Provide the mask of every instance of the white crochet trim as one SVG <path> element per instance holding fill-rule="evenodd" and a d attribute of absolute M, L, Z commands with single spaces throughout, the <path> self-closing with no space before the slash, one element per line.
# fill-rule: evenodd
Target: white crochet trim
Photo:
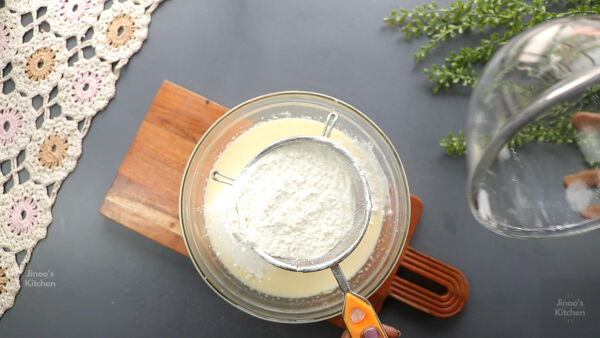
<path fill-rule="evenodd" d="M 24 93 L 28 96 L 48 94 L 57 84 L 67 67 L 67 54 L 66 43 L 64 39 L 57 37 L 49 32 L 47 33 L 40 33 L 36 35 L 30 40 L 20 46 L 14 59 L 13 66 L 11 73 L 16 86 L 20 92 Z M 36 81 L 26 74 L 28 67 L 28 62 L 35 52 L 43 48 L 48 48 L 55 53 L 54 62 L 52 69 L 45 79 Z M 38 67 L 35 64 L 31 67 Z"/>
<path fill-rule="evenodd" d="M 51 223 L 52 219 L 50 208 L 52 204 L 47 194 L 46 188 L 42 185 L 36 184 L 31 181 L 28 181 L 23 184 L 17 185 L 6 194 L 0 197 L 0 220 L 3 225 L 0 231 L 0 240 L 3 243 L 15 243 L 9 248 L 15 253 L 35 247 L 38 241 L 46 237 L 46 228 Z M 10 230 L 6 225 L 11 223 L 9 219 L 13 211 L 14 203 L 24 198 L 29 198 L 32 204 L 36 205 L 37 215 L 35 215 L 32 229 L 23 234 L 17 234 Z"/>
<path fill-rule="evenodd" d="M 74 170 L 78 159 L 81 153 L 81 148 L 82 136 L 78 129 L 77 123 L 67 120 L 63 115 L 55 119 L 44 122 L 41 128 L 32 135 L 31 140 L 26 149 L 25 167 L 33 180 L 46 185 L 64 180 L 69 173 Z M 60 165 L 52 169 L 48 169 L 42 166 L 42 161 L 37 157 L 41 151 L 40 146 L 50 135 L 56 135 L 62 138 L 66 138 L 68 146 L 65 156 L 61 161 Z"/>
<path fill-rule="evenodd" d="M 111 7 L 103 12 L 94 27 L 94 44 L 97 56 L 107 61 L 112 62 L 122 59 L 127 59 L 136 51 L 140 48 L 147 35 L 148 25 L 150 18 L 143 15 L 144 11 L 144 7 L 130 2 L 114 2 Z M 135 18 L 134 25 L 135 28 L 133 33 L 134 38 L 129 40 L 124 46 L 117 48 L 109 45 L 109 38 L 107 33 L 109 24 L 120 14 L 125 14 Z"/>
<path fill-rule="evenodd" d="M 3 69 L 6 64 L 12 60 L 18 49 L 14 47 L 20 45 L 23 34 L 23 27 L 21 24 L 21 19 L 20 15 L 12 14 L 4 15 L 0 24 L 0 34 L 6 35 L 7 39 L 0 47 L 0 65 Z"/>
<path fill-rule="evenodd" d="M 39 8 L 43 6 L 46 1 L 38 0 L 5 0 L 6 8 L 18 12 L 19 14 L 22 13 L 34 12 Z"/>
<path fill-rule="evenodd" d="M 20 288 L 19 278 L 23 270 L 22 271 L 16 261 L 15 253 L 8 251 L 0 250 L 0 277 L 2 280 L 0 283 L 5 291 L 0 294 L 0 316 L 9 308 L 13 306 L 15 296 L 18 292 Z"/>
<path fill-rule="evenodd" d="M 55 0 L 48 3 L 48 16 L 47 20 L 55 33 L 65 37 L 84 34 L 90 27 L 94 25 L 103 9 L 104 4 L 104 0 Z"/>
<path fill-rule="evenodd" d="M 40 240 L 46 237 L 48 225 L 52 222 L 51 209 L 63 180 L 74 170 L 81 152 L 82 139 L 89 129 L 92 117 L 106 106 L 115 93 L 115 85 L 121 69 L 141 46 L 147 35 L 150 18 L 161 0 L 6 0 L 4 8 L 0 8 L 0 92 L 0 152 L 0 316 L 11 307 L 20 288 L 20 277 L 30 259 L 33 249 Z M 112 24 L 113 43 L 109 40 L 108 27 L 120 14 L 119 24 Z"/>
<path fill-rule="evenodd" d="M 73 117 L 77 122 L 87 117 L 91 117 L 106 106 L 108 102 L 115 94 L 115 86 L 116 78 L 111 69 L 111 65 L 96 58 L 88 60 L 83 60 L 79 61 L 73 66 L 66 70 L 58 85 L 59 92 L 57 99 L 62 105 L 61 107 L 64 114 Z M 88 85 L 88 96 L 82 98 L 78 94 L 77 88 L 83 85 Z M 94 80 L 94 85 L 89 82 Z"/>
<path fill-rule="evenodd" d="M 20 151 L 26 147 L 30 140 L 30 137 L 36 129 L 35 122 L 36 113 L 30 101 L 15 92 L 5 95 L 0 95 L 0 120 L 3 120 L 4 114 L 10 114 L 14 116 L 18 122 L 0 126 L 0 147 L 2 147 L 2 151 L 0 151 L 0 162 L 9 159 L 18 155 Z M 8 137 L 10 132 L 17 135 L 14 139 Z"/>

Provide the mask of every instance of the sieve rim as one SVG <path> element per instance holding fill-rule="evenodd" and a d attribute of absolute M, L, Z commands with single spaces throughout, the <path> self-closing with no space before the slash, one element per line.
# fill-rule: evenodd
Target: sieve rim
<path fill-rule="evenodd" d="M 277 141 L 264 148 L 248 162 L 238 177 L 242 177 L 247 170 L 262 157 L 274 150 L 293 143 L 302 142 L 309 142 L 324 145 L 339 154 L 346 161 L 350 164 L 348 167 L 353 169 L 358 176 L 358 180 L 351 183 L 360 183 L 359 195 L 355 198 L 360 205 L 364 205 L 364 211 L 365 215 L 361 218 L 360 222 L 356 222 L 348 233 L 325 255 L 311 259 L 293 259 L 277 258 L 253 246 L 253 250 L 265 260 L 275 266 L 286 270 L 298 272 L 313 272 L 327 269 L 339 263 L 352 253 L 361 241 L 365 234 L 370 222 L 372 203 L 369 184 L 363 171 L 354 157 L 345 149 L 327 137 L 321 136 L 294 136 Z M 356 236 L 349 246 L 332 258 L 328 258 L 328 254 L 334 249 L 345 239 L 352 234 L 356 234 Z M 352 231 L 356 227 L 360 231 L 356 232 Z M 327 257 L 327 259 L 319 259 L 323 257 Z M 356 225 L 360 223 L 360 228 Z"/>

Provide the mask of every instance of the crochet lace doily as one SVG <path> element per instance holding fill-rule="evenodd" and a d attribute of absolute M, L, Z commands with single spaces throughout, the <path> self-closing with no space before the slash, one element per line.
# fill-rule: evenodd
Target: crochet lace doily
<path fill-rule="evenodd" d="M 0 316 L 14 304 L 14 299 L 20 288 L 20 278 L 38 241 L 46 237 L 48 227 L 52 220 L 51 209 L 62 182 L 75 167 L 82 150 L 82 141 L 95 114 L 104 108 L 115 93 L 115 84 L 121 69 L 141 46 L 147 35 L 151 14 L 162 0 L 6 0 L 0 12 L 0 156 Z"/>

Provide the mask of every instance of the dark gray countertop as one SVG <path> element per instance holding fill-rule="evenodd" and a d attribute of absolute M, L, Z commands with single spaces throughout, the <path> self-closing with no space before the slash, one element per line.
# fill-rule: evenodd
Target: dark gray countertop
<path fill-rule="evenodd" d="M 426 207 L 411 246 L 463 270 L 470 283 L 470 298 L 463 312 L 451 319 L 437 319 L 395 301 L 387 301 L 381 313 L 382 321 L 399 327 L 406 337 L 512 337 L 561 336 L 552 328 L 557 319 L 552 317 L 556 300 L 567 293 L 585 300 L 586 316 L 566 327 L 582 336 L 600 335 L 591 323 L 600 320 L 600 259 L 600 231 L 558 240 L 526 241 L 503 238 L 485 229 L 472 218 L 465 199 L 466 166 L 463 158 L 447 157 L 437 143 L 450 131 L 464 129 L 469 93 L 462 90 L 433 96 L 422 70 L 431 60 L 416 65 L 412 57 L 419 43 L 403 41 L 400 33 L 385 28 L 381 18 L 398 4 L 413 5 L 421 1 L 239 1 L 164 1 L 153 15 L 148 40 L 121 74 L 115 99 L 94 120 L 76 170 L 64 183 L 53 210 L 54 219 L 46 239 L 38 245 L 26 270 L 52 272 L 55 288 L 22 287 L 14 307 L 0 320 L 0 337 L 91 337 L 120 336 L 143 337 L 191 336 L 236 337 L 338 337 L 342 331 L 326 322 L 302 325 L 276 324 L 256 319 L 228 305 L 203 282 L 189 260 L 101 216 L 97 211 L 158 88 L 165 78 L 229 107 L 266 92 L 295 89 L 323 92 L 351 103 L 371 117 L 390 137 L 403 161 L 412 193 L 421 197 Z"/>

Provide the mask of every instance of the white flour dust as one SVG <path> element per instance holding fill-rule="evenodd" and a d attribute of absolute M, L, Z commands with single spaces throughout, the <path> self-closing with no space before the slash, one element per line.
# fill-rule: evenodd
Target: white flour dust
<path fill-rule="evenodd" d="M 344 238 L 352 226 L 355 207 L 355 194 L 352 188 L 351 176 L 344 161 L 331 150 L 321 145 L 310 142 L 298 142 L 274 149 L 246 169 L 233 185 L 233 202 L 227 212 L 229 230 L 235 236 L 255 248 L 275 257 L 302 259 L 316 258 L 325 254 Z"/>

